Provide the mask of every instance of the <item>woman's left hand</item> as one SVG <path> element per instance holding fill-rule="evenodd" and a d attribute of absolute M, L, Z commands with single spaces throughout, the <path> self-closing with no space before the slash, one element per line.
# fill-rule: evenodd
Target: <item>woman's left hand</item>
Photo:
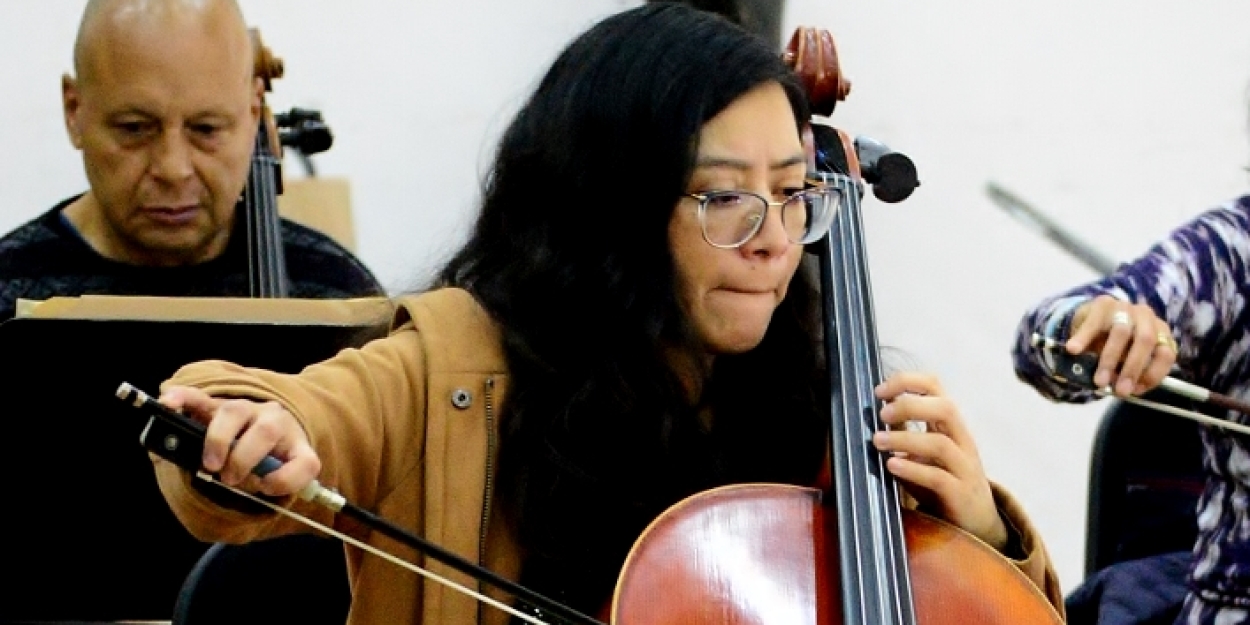
<path fill-rule="evenodd" d="M 909 421 L 926 423 L 926 431 L 896 430 L 875 433 L 874 443 L 878 449 L 892 454 L 887 463 L 887 469 L 905 484 L 909 493 L 946 520 L 969 532 L 1001 552 L 1006 546 L 1008 538 L 1007 529 L 998 511 L 974 441 L 952 400 L 944 394 L 942 387 L 934 376 L 918 373 L 900 373 L 892 376 L 876 388 L 876 395 L 887 403 L 879 415 L 888 426 L 900 426 Z"/>

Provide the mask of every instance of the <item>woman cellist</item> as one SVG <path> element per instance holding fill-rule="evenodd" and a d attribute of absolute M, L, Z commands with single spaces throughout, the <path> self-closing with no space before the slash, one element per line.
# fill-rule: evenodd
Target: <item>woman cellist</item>
<path fill-rule="evenodd" d="M 602 612 L 634 540 L 663 510 L 692 494 L 727 484 L 763 482 L 808 486 L 817 482 L 828 447 L 830 384 L 820 346 L 820 313 L 812 272 L 801 266 L 805 245 L 822 238 L 842 201 L 842 189 L 807 185 L 808 162 L 800 136 L 809 119 L 805 93 L 792 72 L 766 44 L 720 18 L 676 5 L 654 4 L 609 17 L 578 38 L 560 55 L 502 138 L 473 234 L 427 292 L 402 298 L 391 335 L 289 376 L 211 361 L 187 366 L 166 383 L 161 401 L 209 424 L 203 467 L 244 488 L 281 498 L 317 478 L 349 499 L 465 557 L 584 612 Z M 1062 599 L 1044 548 L 1018 504 L 985 478 L 974 443 L 954 404 L 931 376 L 904 372 L 875 388 L 885 422 L 924 421 L 929 430 L 878 434 L 873 443 L 893 455 L 887 465 L 924 507 L 1007 556 L 1060 611 Z M 507 616 L 351 549 L 352 623 L 502 623 Z M 158 459 L 160 486 L 180 519 L 203 540 L 246 541 L 298 530 L 286 517 L 223 509 L 189 486 L 187 474 Z M 262 480 L 248 474 L 268 453 L 286 462 Z M 375 535 L 367 540 L 390 547 L 392 541 Z"/>

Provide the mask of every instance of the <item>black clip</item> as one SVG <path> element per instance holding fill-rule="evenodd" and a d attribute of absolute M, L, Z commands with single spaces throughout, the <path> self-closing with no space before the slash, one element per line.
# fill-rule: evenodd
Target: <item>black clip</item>
<path fill-rule="evenodd" d="M 1053 369 L 1051 377 L 1063 383 L 1093 389 L 1097 388 L 1093 378 L 1097 368 L 1099 358 L 1097 354 L 1085 353 L 1078 355 L 1073 355 L 1062 349 L 1051 350 L 1050 355 L 1053 362 Z"/>

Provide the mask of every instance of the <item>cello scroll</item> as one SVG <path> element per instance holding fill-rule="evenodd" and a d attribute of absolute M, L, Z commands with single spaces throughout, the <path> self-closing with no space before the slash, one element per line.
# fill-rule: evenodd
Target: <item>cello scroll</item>
<path fill-rule="evenodd" d="M 783 55 L 783 59 L 805 83 L 812 112 L 826 117 L 832 114 L 838 102 L 846 99 L 851 89 L 851 82 L 842 74 L 833 37 L 828 30 L 805 27 L 798 27 L 792 36 Z"/>
<path fill-rule="evenodd" d="M 863 180 L 872 186 L 874 196 L 883 202 L 894 203 L 907 199 L 920 184 L 914 163 L 906 156 L 873 139 L 862 136 L 852 138 L 844 132 L 813 121 L 812 128 L 816 156 L 815 169 L 840 173 Z M 782 59 L 794 70 L 807 92 L 810 110 L 817 115 L 830 116 L 839 101 L 845 100 L 852 86 L 842 72 L 833 38 L 829 30 L 800 27 L 795 30 Z"/>

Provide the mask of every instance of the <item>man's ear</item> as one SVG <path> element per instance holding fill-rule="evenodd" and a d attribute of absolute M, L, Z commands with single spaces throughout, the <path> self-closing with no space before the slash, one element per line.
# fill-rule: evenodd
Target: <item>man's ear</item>
<path fill-rule="evenodd" d="M 61 88 L 64 120 L 71 143 L 77 149 L 82 149 L 82 130 L 80 117 L 81 101 L 81 94 L 76 80 L 68 74 L 63 74 Z"/>

